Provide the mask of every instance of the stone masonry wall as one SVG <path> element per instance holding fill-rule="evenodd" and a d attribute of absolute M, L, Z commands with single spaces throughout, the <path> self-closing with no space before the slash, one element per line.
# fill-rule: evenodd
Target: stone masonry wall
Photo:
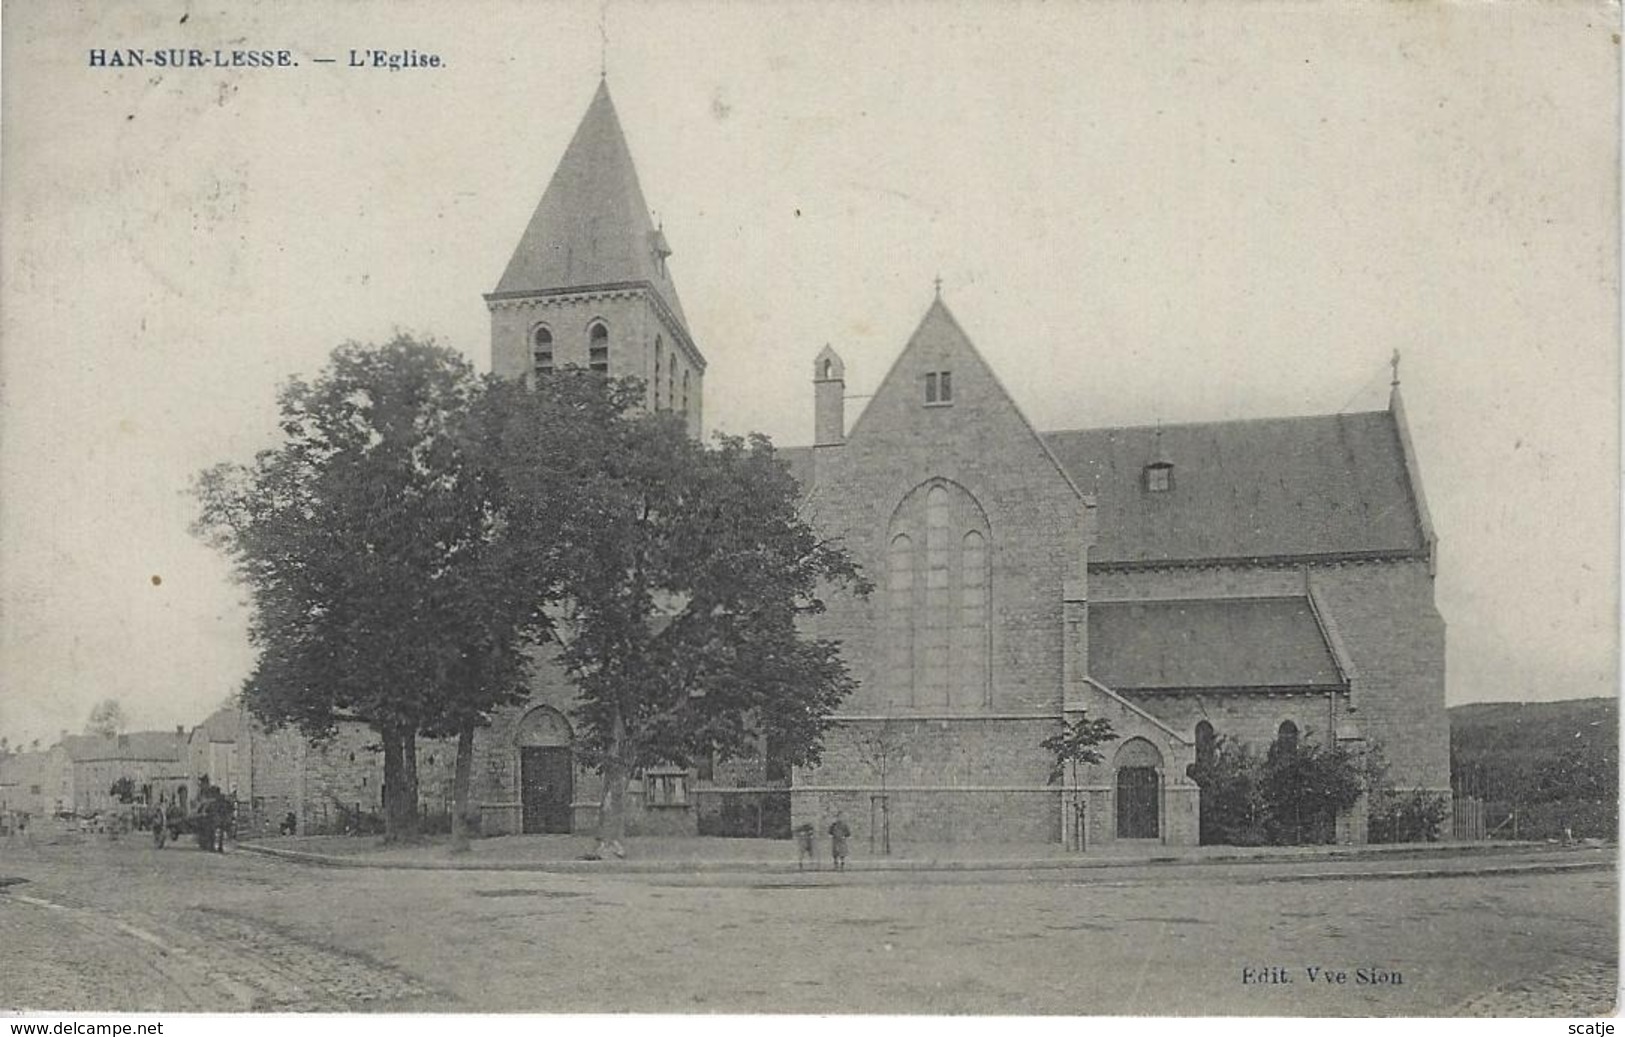
<path fill-rule="evenodd" d="M 577 295 L 558 295 L 514 301 L 502 301 L 491 308 L 493 373 L 508 378 L 526 377 L 533 369 L 532 330 L 545 323 L 553 335 L 554 367 L 589 366 L 589 325 L 596 319 L 603 319 L 609 331 L 610 374 L 616 377 L 639 377 L 652 391 L 654 347 L 657 335 L 662 340 L 663 352 L 659 401 L 662 409 L 680 409 L 683 373 L 689 373 L 689 433 L 698 437 L 702 431 L 703 369 L 675 342 L 676 334 L 646 301 L 642 288 Z M 674 351 L 678 359 L 674 380 L 669 367 Z M 676 400 L 667 399 L 675 391 Z"/>
<path fill-rule="evenodd" d="M 839 808 L 861 846 L 870 838 L 871 798 L 881 792 L 875 745 L 884 741 L 897 747 L 886 763 L 891 838 L 895 843 L 944 843 L 978 841 L 1053 842 L 1060 840 L 1060 789 L 1048 785 L 1049 756 L 1038 744 L 1059 729 L 1059 719 L 904 719 L 842 722 L 827 733 L 821 766 L 796 770 L 792 803 L 792 826 L 809 823 L 822 835 Z"/>

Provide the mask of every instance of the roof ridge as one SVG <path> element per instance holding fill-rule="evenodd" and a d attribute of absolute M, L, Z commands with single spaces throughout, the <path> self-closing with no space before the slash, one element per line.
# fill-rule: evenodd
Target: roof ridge
<path fill-rule="evenodd" d="M 1361 411 L 1249 417 L 1175 422 L 1162 421 L 1132 424 L 1076 427 L 1041 431 L 1042 436 L 1120 431 L 1130 431 L 1239 425 L 1320 420 L 1357 417 L 1371 417 L 1390 414 L 1386 408 Z"/>

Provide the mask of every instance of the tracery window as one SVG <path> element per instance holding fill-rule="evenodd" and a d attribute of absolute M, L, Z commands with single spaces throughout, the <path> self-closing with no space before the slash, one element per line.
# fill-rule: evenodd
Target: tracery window
<path fill-rule="evenodd" d="M 990 529 L 979 503 L 963 488 L 939 479 L 908 493 L 893 514 L 889 531 L 886 630 L 889 647 L 886 700 L 892 705 L 919 707 L 978 707 L 991 702 Z"/>

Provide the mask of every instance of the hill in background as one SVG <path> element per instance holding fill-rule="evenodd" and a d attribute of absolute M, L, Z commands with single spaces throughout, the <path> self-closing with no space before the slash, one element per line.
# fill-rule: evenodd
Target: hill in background
<path fill-rule="evenodd" d="M 1617 834 L 1618 702 L 1612 698 L 1590 698 L 1552 702 L 1469 704 L 1450 708 L 1452 786 L 1457 796 L 1481 799 L 1486 805 L 1488 826 L 1500 837 L 1559 838 L 1570 828 L 1574 836 L 1612 838 Z"/>

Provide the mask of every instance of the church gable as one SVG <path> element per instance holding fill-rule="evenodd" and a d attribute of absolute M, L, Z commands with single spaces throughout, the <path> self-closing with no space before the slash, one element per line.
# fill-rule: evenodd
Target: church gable
<path fill-rule="evenodd" d="M 941 301 L 936 299 L 846 440 L 817 447 L 809 512 L 820 528 L 839 538 L 880 587 L 868 602 L 842 606 L 820 624 L 823 634 L 839 638 L 863 686 L 857 708 L 953 712 L 1058 709 L 1063 647 L 1061 607 L 1067 581 L 1082 579 L 1088 535 L 1088 506 Z"/>
<path fill-rule="evenodd" d="M 872 399 L 854 425 L 847 442 L 850 452 L 868 457 L 880 449 L 920 470 L 953 477 L 953 469 L 981 467 L 991 473 L 1010 463 L 1020 466 L 1021 489 L 1027 493 L 1052 493 L 1080 500 L 1078 491 L 1045 442 L 1039 437 L 940 298 L 935 299 Z"/>

